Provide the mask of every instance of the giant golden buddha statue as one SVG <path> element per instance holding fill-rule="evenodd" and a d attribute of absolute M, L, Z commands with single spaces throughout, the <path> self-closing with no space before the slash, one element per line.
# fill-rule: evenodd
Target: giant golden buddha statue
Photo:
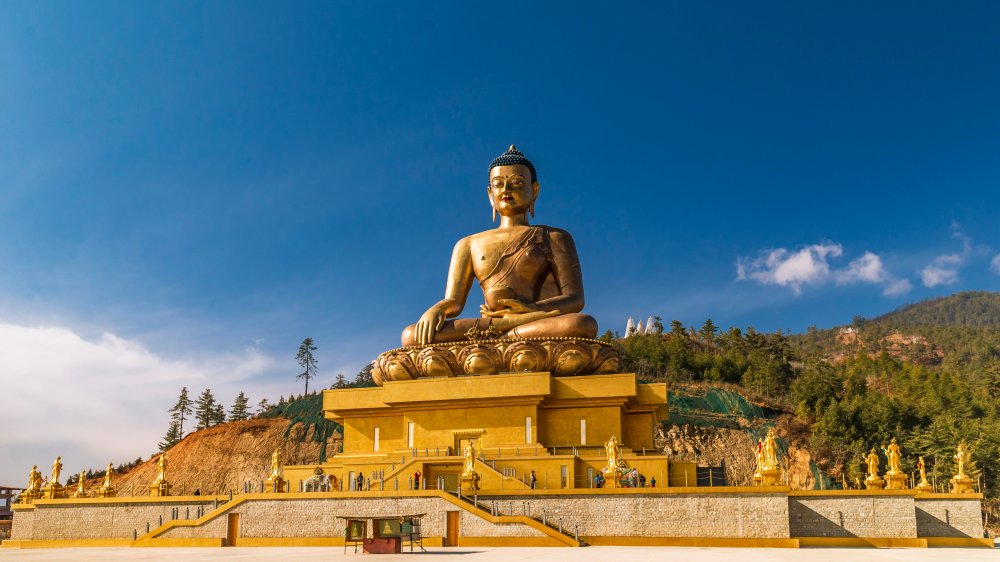
<path fill-rule="evenodd" d="M 513 145 L 490 164 L 487 192 L 494 218 L 501 217 L 498 227 L 459 239 L 453 251 L 443 299 L 428 308 L 415 324 L 405 327 L 402 336 L 402 348 L 381 354 L 374 364 L 373 376 L 376 382 L 440 376 L 495 374 L 501 372 L 547 371 L 560 375 L 588 374 L 614 372 L 618 366 L 618 354 L 610 346 L 594 340 L 598 327 L 595 318 L 582 313 L 584 298 L 581 268 L 572 236 L 560 228 L 530 225 L 540 189 L 535 166 Z M 456 318 L 463 310 L 475 280 L 479 283 L 485 299 L 478 318 Z"/>

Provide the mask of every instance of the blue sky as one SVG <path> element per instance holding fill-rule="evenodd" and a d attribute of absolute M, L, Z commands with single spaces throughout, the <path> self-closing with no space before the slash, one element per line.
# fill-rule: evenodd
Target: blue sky
<path fill-rule="evenodd" d="M 105 401 L 95 388 L 120 401 L 117 422 L 92 412 L 74 424 L 80 434 L 46 441 L 0 437 L 0 458 L 24 457 L 0 470 L 0 480 L 20 480 L 34 462 L 47 467 L 52 451 L 74 450 L 87 467 L 148 454 L 166 427 L 166 411 L 180 386 L 212 388 L 227 405 L 241 388 L 255 400 L 300 391 L 293 356 L 302 337 L 315 338 L 323 387 L 341 371 L 350 377 L 380 352 L 398 345 L 399 331 L 441 296 L 451 247 L 459 237 L 491 227 L 485 189 L 488 163 L 513 141 L 536 163 L 542 187 L 536 221 L 572 231 L 582 258 L 589 312 L 605 327 L 621 331 L 628 315 L 793 331 L 848 323 L 855 314 L 874 316 L 906 303 L 963 290 L 1000 290 L 998 213 L 1000 169 L 1000 8 L 994 3 L 671 3 L 625 4 L 562 2 L 474 5 L 459 2 L 137 3 L 7 2 L 0 24 L 0 324 L 9 345 L 0 354 L 0 378 L 26 390 L 17 423 L 34 411 L 40 425 L 57 433 L 78 415 L 73 399 Z M 134 446 L 102 450 L 93 433 L 114 423 L 136 424 Z"/>

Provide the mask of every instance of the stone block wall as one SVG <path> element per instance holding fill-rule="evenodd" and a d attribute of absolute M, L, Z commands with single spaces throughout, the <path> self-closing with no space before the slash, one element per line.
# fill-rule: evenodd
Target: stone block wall
<path fill-rule="evenodd" d="M 913 495 L 843 495 L 797 496 L 788 497 L 789 524 L 791 537 L 810 537 L 917 538 L 917 530 Z"/>
<path fill-rule="evenodd" d="M 916 497 L 915 502 L 917 534 L 922 537 L 983 538 L 984 532 L 980 502 L 961 499 L 937 499 Z"/>
<path fill-rule="evenodd" d="M 82 501 L 78 500 L 60 501 L 56 500 L 49 502 L 35 502 L 34 509 L 15 512 L 11 539 L 18 540 L 122 539 L 133 539 L 133 529 L 141 536 L 145 534 L 147 522 L 152 530 L 159 526 L 161 516 L 164 522 L 170 521 L 173 508 L 179 508 L 181 519 L 189 509 L 193 517 L 199 506 L 203 506 L 206 512 L 213 508 L 213 502 L 209 500 L 188 502 L 165 502 L 153 500 L 141 502 L 105 500 Z"/>
<path fill-rule="evenodd" d="M 531 516 L 540 517 L 544 510 L 548 521 L 555 523 L 561 520 L 564 528 L 584 536 L 675 537 L 782 538 L 789 538 L 788 504 L 785 493 L 742 493 L 600 495 L 596 494 L 545 496 L 479 496 L 480 503 L 489 510 L 491 501 L 496 501 L 501 514 L 521 515 L 527 507 Z"/>
<path fill-rule="evenodd" d="M 544 536 L 541 532 L 525 525 L 513 523 L 493 523 L 438 497 L 361 497 L 342 498 L 332 497 L 273 499 L 250 499 L 236 506 L 229 513 L 240 513 L 239 536 L 243 538 L 285 538 L 342 537 L 346 521 L 341 517 L 376 518 L 408 514 L 425 514 L 421 521 L 421 531 L 424 536 L 445 536 L 446 511 L 459 511 L 462 536 L 500 537 L 505 536 Z M 173 527 L 160 536 L 167 538 L 217 538 L 226 536 L 227 514 L 223 514 L 207 524 L 197 527 Z"/>

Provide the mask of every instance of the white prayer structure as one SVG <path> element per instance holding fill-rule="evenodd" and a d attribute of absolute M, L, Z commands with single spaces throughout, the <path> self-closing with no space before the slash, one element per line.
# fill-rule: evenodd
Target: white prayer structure
<path fill-rule="evenodd" d="M 651 335 L 656 333 L 653 316 L 649 316 L 645 325 L 640 321 L 636 322 L 631 315 L 628 319 L 624 336 L 625 338 L 642 335 Z"/>

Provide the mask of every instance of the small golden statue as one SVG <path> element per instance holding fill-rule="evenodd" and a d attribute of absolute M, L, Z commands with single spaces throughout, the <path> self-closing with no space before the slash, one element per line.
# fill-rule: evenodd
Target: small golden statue
<path fill-rule="evenodd" d="M 59 485 L 59 479 L 61 472 L 63 466 L 61 460 L 61 456 L 57 456 L 57 457 L 53 463 L 52 468 L 51 475 L 49 479 L 49 486 Z"/>
<path fill-rule="evenodd" d="M 271 463 L 270 474 L 265 484 L 265 493 L 281 493 L 286 491 L 285 482 L 283 478 L 282 453 L 280 447 L 274 450 L 271 457 Z"/>
<path fill-rule="evenodd" d="M 925 493 L 932 492 L 934 487 L 927 481 L 924 458 L 920 456 L 917 463 L 917 467 L 920 477 L 920 482 L 914 487 L 917 491 Z"/>
<path fill-rule="evenodd" d="M 957 466 L 957 473 L 951 480 L 953 493 L 973 493 L 972 480 L 965 472 L 965 465 L 969 455 L 965 441 L 961 441 L 958 445 L 954 456 Z"/>
<path fill-rule="evenodd" d="M 765 486 L 775 486 L 780 484 L 780 471 L 777 456 L 777 442 L 773 426 L 768 432 L 764 439 L 759 439 L 756 456 L 757 464 L 757 469 L 754 474 L 754 481 L 756 485 Z"/>
<path fill-rule="evenodd" d="M 170 485 L 166 478 L 167 464 L 168 466 L 166 455 L 165 453 L 161 453 L 157 465 L 158 474 L 156 478 L 150 486 L 150 496 L 158 497 L 165 496 L 170 496 L 169 491 Z"/>
<path fill-rule="evenodd" d="M 476 454 L 477 454 L 474 440 L 470 439 L 463 450 L 464 458 L 463 470 L 461 474 L 461 484 L 463 489 L 468 490 L 479 490 L 480 475 L 475 469 Z"/>
<path fill-rule="evenodd" d="M 614 433 L 604 445 L 607 457 L 607 464 L 602 470 L 605 488 L 617 488 L 621 487 L 621 476 L 623 471 L 627 468 L 627 464 L 621 457 L 621 450 L 616 437 Z"/>
<path fill-rule="evenodd" d="M 901 469 L 901 450 L 894 436 L 888 446 L 883 446 L 882 451 L 887 459 L 886 485 L 886 489 L 906 489 L 906 475 Z"/>
<path fill-rule="evenodd" d="M 567 231 L 552 227 L 530 225 L 540 188 L 534 165 L 513 145 L 491 163 L 487 193 L 495 218 L 500 215 L 499 227 L 459 239 L 452 252 L 444 298 L 426 310 L 416 323 L 405 328 L 401 337 L 402 348 L 381 354 L 373 364 L 373 380 L 380 385 L 385 381 L 470 374 L 487 375 L 503 372 L 547 371 L 558 375 L 599 374 L 617 372 L 620 358 L 615 348 L 593 339 L 599 330 L 595 318 L 582 313 L 584 296 L 581 268 L 573 238 Z M 470 291 L 477 280 L 485 298 L 478 318 L 455 318 L 463 311 Z M 450 342 L 468 342 L 464 345 L 434 345 Z"/>
<path fill-rule="evenodd" d="M 43 486 L 43 496 L 48 499 L 54 499 L 67 497 L 64 487 L 60 484 L 59 479 L 63 465 L 61 461 L 61 456 L 58 456 L 53 463 L 50 477 L 48 483 Z"/>
<path fill-rule="evenodd" d="M 868 475 L 865 481 L 866 489 L 882 489 L 884 482 L 879 475 L 879 458 L 874 447 L 872 447 L 870 452 L 865 459 L 866 465 L 867 463 Z"/>
<path fill-rule="evenodd" d="M 85 498 L 90 497 L 86 490 L 86 471 L 82 471 L 79 476 L 78 484 L 77 489 L 74 493 L 72 497 L 77 498 Z"/>
<path fill-rule="evenodd" d="M 29 473 L 28 483 L 27 487 L 23 490 L 19 497 L 20 503 L 28 504 L 42 496 L 43 478 L 36 465 L 34 465 Z"/>
<path fill-rule="evenodd" d="M 109 462 L 105 473 L 103 482 L 96 493 L 97 497 L 114 497 L 116 494 L 115 489 L 112 484 L 113 464 Z"/>

